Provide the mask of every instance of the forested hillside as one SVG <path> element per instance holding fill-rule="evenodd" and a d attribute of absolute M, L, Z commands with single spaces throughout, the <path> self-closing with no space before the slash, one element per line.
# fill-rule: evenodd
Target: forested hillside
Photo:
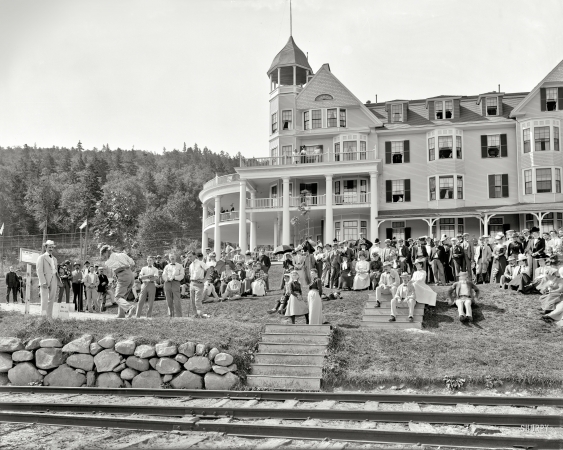
<path fill-rule="evenodd" d="M 97 241 L 148 251 L 154 243 L 170 245 L 176 235 L 200 240 L 202 210 L 198 195 L 204 183 L 216 175 L 231 174 L 239 163 L 239 155 L 233 156 L 223 152 L 215 153 L 206 148 L 201 149 L 196 145 L 159 154 L 138 150 L 111 149 L 105 144 L 102 149 L 84 149 L 80 142 L 74 148 L 0 147 L 0 223 L 5 223 L 4 236 L 44 233 L 45 227 L 48 234 L 74 232 L 87 217 L 91 235 Z"/>

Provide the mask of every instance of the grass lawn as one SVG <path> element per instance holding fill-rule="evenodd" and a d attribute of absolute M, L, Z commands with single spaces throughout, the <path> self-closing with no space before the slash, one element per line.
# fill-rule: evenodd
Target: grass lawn
<path fill-rule="evenodd" d="M 563 381 L 562 348 L 563 329 L 545 324 L 540 318 L 538 296 L 525 296 L 487 285 L 482 288 L 482 298 L 474 312 L 474 324 L 462 324 L 457 319 L 457 309 L 448 307 L 445 301 L 446 287 L 437 287 L 438 301 L 436 308 L 426 308 L 422 330 L 377 330 L 360 328 L 363 308 L 367 298 L 367 292 L 343 292 L 343 299 L 323 302 L 323 312 L 335 329 L 324 371 L 325 388 L 342 387 L 364 389 L 372 389 L 384 383 L 420 386 L 431 384 L 444 385 L 443 376 L 466 379 L 466 383 L 485 384 L 487 378 L 524 385 L 543 386 L 560 386 Z M 236 301 L 204 304 L 204 311 L 213 317 L 209 319 L 168 319 L 164 300 L 155 302 L 153 320 L 65 321 L 56 320 L 49 322 L 37 317 L 6 313 L 0 316 L 0 335 L 22 337 L 49 336 L 62 338 L 65 342 L 84 333 L 89 333 L 98 338 L 108 334 L 118 337 L 133 337 L 140 343 L 154 343 L 165 338 L 181 343 L 190 340 L 215 346 L 233 353 L 240 368 L 247 371 L 249 362 L 248 351 L 254 351 L 265 323 L 279 323 L 284 319 L 277 314 L 271 315 L 267 313 L 282 292 L 276 289 L 272 295 L 262 298 L 248 298 Z M 273 266 L 270 272 L 271 287 L 279 286 L 282 266 Z M 183 312 L 187 312 L 189 299 L 182 299 Z"/>

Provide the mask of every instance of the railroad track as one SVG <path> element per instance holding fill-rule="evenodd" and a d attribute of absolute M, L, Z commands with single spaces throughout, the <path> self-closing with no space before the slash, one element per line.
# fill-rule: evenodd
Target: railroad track
<path fill-rule="evenodd" d="M 387 394 L 227 391 L 70 388 L 33 387 L 1 387 L 0 400 L 9 394 L 71 395 L 74 400 L 80 395 L 105 395 L 127 397 L 150 397 L 167 398 L 171 401 L 196 403 L 204 399 L 217 401 L 211 406 L 186 405 L 178 406 L 110 404 L 46 402 L 0 402 L 0 423 L 28 423 L 57 426 L 110 428 L 162 432 L 189 432 L 222 433 L 233 436 L 245 437 L 352 442 L 432 445 L 453 447 L 498 448 L 563 449 L 563 440 L 536 436 L 500 436 L 457 434 L 434 432 L 394 431 L 359 428 L 354 422 L 400 424 L 421 423 L 425 424 L 490 425 L 505 427 L 545 427 L 558 428 L 563 426 L 563 414 L 505 414 L 378 410 L 378 404 L 416 403 L 427 405 L 474 405 L 536 407 L 540 406 L 563 407 L 563 399 L 508 397 L 487 397 Z M 364 403 L 364 409 L 334 409 L 340 403 Z M 317 408 L 296 407 L 298 402 L 322 402 Z M 260 401 L 280 403 L 276 407 L 260 406 Z M 279 420 L 275 425 L 265 424 L 269 420 Z M 242 401 L 237 407 L 225 405 Z M 303 425 L 293 422 L 305 420 Z"/>

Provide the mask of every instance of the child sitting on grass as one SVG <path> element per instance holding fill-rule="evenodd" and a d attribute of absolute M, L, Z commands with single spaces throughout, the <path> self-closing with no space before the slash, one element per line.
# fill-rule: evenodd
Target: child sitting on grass
<path fill-rule="evenodd" d="M 289 287 L 290 283 L 290 274 L 286 272 L 283 276 L 284 289 L 285 289 L 284 293 L 281 297 L 276 303 L 275 307 L 267 311 L 270 315 L 277 311 L 280 314 L 285 314 L 286 306 L 289 299 L 290 293 Z"/>
<path fill-rule="evenodd" d="M 224 293 L 222 296 L 222 300 L 236 300 L 241 298 L 241 282 L 239 281 L 239 277 L 237 273 L 233 273 L 231 277 L 231 281 L 228 283 Z"/>

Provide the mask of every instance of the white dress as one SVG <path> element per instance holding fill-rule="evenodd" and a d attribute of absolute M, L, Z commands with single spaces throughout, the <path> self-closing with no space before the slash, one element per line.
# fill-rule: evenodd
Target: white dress
<path fill-rule="evenodd" d="M 264 296 L 266 295 L 265 288 L 265 283 L 263 279 L 259 278 L 252 282 L 251 286 L 252 290 L 252 294 L 258 296 Z"/>
<path fill-rule="evenodd" d="M 356 274 L 354 280 L 352 290 L 362 290 L 367 288 L 370 286 L 369 267 L 369 263 L 366 261 L 358 261 L 355 266 Z"/>
<path fill-rule="evenodd" d="M 430 287 L 426 285 L 426 271 L 422 270 L 418 270 L 413 273 L 412 279 L 415 292 L 416 302 L 430 305 L 435 307 L 437 294 Z"/>

